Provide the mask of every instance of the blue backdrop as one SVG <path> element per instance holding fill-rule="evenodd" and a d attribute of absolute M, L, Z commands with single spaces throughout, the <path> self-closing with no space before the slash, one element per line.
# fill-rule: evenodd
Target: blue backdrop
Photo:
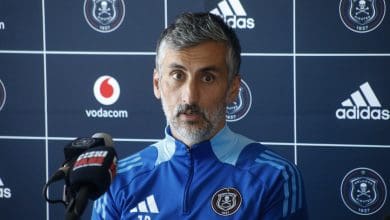
<path fill-rule="evenodd" d="M 186 11 L 209 11 L 220 15 L 235 29 L 242 43 L 242 86 L 240 97 L 227 114 L 228 124 L 233 130 L 264 143 L 298 165 L 302 172 L 305 183 L 310 219 L 319 220 L 337 219 L 352 220 L 366 219 L 379 220 L 390 214 L 390 204 L 387 200 L 390 180 L 390 88 L 390 18 L 385 0 L 342 0 L 332 1 L 310 0 L 292 1 L 280 0 L 267 1 L 243 0 L 167 0 L 163 1 L 93 0 L 63 1 L 27 0 L 0 0 L 0 219 L 63 219 L 64 206 L 46 204 L 41 194 L 42 186 L 64 161 L 63 148 L 74 137 L 87 136 L 102 131 L 113 135 L 119 157 L 123 158 L 162 138 L 165 120 L 159 101 L 154 98 L 152 88 L 152 75 L 154 64 L 155 44 L 160 32 L 180 13 Z M 62 184 L 50 188 L 50 197 L 62 196 Z M 82 219 L 89 219 L 90 204 Z"/>

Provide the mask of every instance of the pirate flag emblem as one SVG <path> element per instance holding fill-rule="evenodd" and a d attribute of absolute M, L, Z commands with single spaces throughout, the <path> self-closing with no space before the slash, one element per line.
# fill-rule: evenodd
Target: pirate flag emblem
<path fill-rule="evenodd" d="M 355 32 L 361 33 L 365 33 L 373 30 L 379 26 L 384 18 L 386 9 L 385 0 L 340 0 L 339 10 L 340 16 L 342 21 L 347 28 Z"/>
<path fill-rule="evenodd" d="M 226 118 L 228 122 L 234 122 L 244 118 L 249 111 L 251 107 L 252 101 L 252 97 L 251 92 L 249 87 L 245 81 L 241 80 L 240 84 L 239 93 L 237 99 L 233 102 L 228 105 L 226 109 Z"/>
<path fill-rule="evenodd" d="M 386 200 L 387 194 L 387 190 L 386 185 L 382 177 L 375 171 L 371 169 L 362 167 L 351 170 L 347 173 L 343 179 L 341 185 L 341 197 L 343 201 L 347 208 L 356 214 L 361 215 L 371 215 L 379 211 L 383 206 Z"/>
<path fill-rule="evenodd" d="M 228 216 L 234 214 L 239 208 L 241 206 L 242 200 L 241 193 L 240 195 L 239 191 L 234 188 L 225 188 L 218 190 L 213 196 L 211 201 L 211 205 L 214 211 L 218 214 L 224 216 Z"/>
<path fill-rule="evenodd" d="M 84 13 L 87 23 L 95 30 L 99 32 L 106 33 L 111 32 L 118 28 L 122 22 L 125 14 L 125 6 L 123 0 L 85 0 L 84 5 Z"/>

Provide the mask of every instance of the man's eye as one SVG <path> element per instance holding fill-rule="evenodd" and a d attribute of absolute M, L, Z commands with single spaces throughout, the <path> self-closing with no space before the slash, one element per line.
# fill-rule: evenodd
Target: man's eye
<path fill-rule="evenodd" d="M 213 75 L 209 74 L 205 75 L 202 77 L 202 79 L 203 81 L 209 83 L 213 82 L 215 78 Z"/>
<path fill-rule="evenodd" d="M 183 73 L 179 71 L 175 71 L 174 73 L 173 71 L 172 77 L 176 80 L 182 80 L 184 78 L 184 74 Z"/>

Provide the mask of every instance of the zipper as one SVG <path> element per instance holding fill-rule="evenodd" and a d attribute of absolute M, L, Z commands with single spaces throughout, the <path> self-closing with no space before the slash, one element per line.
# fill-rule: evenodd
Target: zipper
<path fill-rule="evenodd" d="M 188 214 L 190 210 L 188 202 L 189 192 L 193 177 L 194 173 L 194 163 L 190 148 L 189 150 L 188 148 L 187 151 L 187 152 L 189 156 L 190 163 L 189 172 L 189 176 L 186 183 L 184 191 L 183 202 L 183 212 L 184 214 Z"/>

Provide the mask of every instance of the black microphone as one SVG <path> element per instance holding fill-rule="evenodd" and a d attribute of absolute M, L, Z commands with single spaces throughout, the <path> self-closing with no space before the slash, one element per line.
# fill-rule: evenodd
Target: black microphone
<path fill-rule="evenodd" d="M 92 136 L 92 138 L 88 137 L 78 138 L 72 141 L 65 146 L 64 149 L 65 160 L 61 167 L 49 178 L 47 184 L 63 179 L 67 174 L 70 167 L 74 162 L 79 155 L 88 149 L 95 146 L 112 146 L 112 139 L 110 135 L 103 133 L 97 133 Z"/>
<path fill-rule="evenodd" d="M 58 199 L 54 200 L 49 198 L 47 194 L 47 190 L 50 184 L 60 180 L 65 179 L 66 186 L 69 186 L 69 182 L 68 173 L 70 168 L 73 164 L 79 155 L 88 149 L 93 147 L 100 146 L 113 146 L 112 136 L 104 133 L 97 133 L 90 137 L 86 137 L 78 138 L 72 141 L 65 146 L 64 149 L 65 160 L 62 165 L 49 179 L 43 188 L 43 195 L 46 201 L 50 203 L 63 203 L 66 207 L 69 202 L 67 196 L 67 192 L 65 192 L 65 199 Z M 64 191 L 67 191 L 66 187 Z"/>
<path fill-rule="evenodd" d="M 99 146 L 88 149 L 79 156 L 77 158 L 69 172 L 69 190 L 73 199 L 67 209 L 66 219 L 79 219 L 87 205 L 89 199 L 95 200 L 106 192 L 115 176 L 116 172 L 117 155 L 113 147 L 103 146 Z"/>

